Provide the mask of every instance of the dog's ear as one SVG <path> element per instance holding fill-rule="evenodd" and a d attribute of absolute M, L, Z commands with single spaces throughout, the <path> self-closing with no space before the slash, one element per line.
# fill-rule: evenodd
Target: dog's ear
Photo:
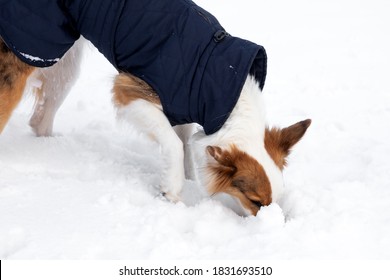
<path fill-rule="evenodd" d="M 228 172 L 235 172 L 236 170 L 233 159 L 230 153 L 227 151 L 217 146 L 207 146 L 207 151 L 220 165 L 222 167 Z"/>
<path fill-rule="evenodd" d="M 288 155 L 291 149 L 304 135 L 311 123 L 311 122 L 310 118 L 306 120 L 302 121 L 288 127 L 282 129 L 281 132 L 281 138 L 280 145 L 284 152 Z"/>
<path fill-rule="evenodd" d="M 274 128 L 270 129 L 266 128 L 264 142 L 266 149 L 274 161 L 280 169 L 283 169 L 286 164 L 286 158 L 290 153 L 293 146 L 301 140 L 311 123 L 311 119 L 306 119 L 308 120 L 301 121 L 288 127 L 281 129 Z"/>

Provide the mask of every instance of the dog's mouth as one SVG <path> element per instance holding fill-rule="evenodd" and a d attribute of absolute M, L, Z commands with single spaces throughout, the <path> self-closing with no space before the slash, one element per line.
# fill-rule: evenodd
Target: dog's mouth
<path fill-rule="evenodd" d="M 260 209 L 263 205 L 260 201 L 250 200 L 250 202 Z"/>

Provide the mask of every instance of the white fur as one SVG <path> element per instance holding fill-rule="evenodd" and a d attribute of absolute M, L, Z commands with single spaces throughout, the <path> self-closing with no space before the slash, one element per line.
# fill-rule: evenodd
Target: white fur
<path fill-rule="evenodd" d="M 69 51 L 64 56 L 61 60 L 52 66 L 47 68 L 39 68 L 29 77 L 28 85 L 35 90 L 41 90 L 42 94 L 36 100 L 34 112 L 30 120 L 30 125 L 37 136 L 50 136 L 52 132 L 55 115 L 58 109 L 63 102 L 79 75 L 81 61 L 85 39 L 79 39 Z"/>
<path fill-rule="evenodd" d="M 283 178 L 281 170 L 278 168 L 264 147 L 264 133 L 266 124 L 265 117 L 265 108 L 262 94 L 257 82 L 251 77 L 248 77 L 245 83 L 238 101 L 230 116 L 221 129 L 212 135 L 206 136 L 202 130 L 198 131 L 189 141 L 188 145 L 187 152 L 191 154 L 186 157 L 193 163 L 192 169 L 194 172 L 190 176 L 204 186 L 208 186 L 212 183 L 207 175 L 207 166 L 213 162 L 213 159 L 207 154 L 206 149 L 207 145 L 217 146 L 228 149 L 231 144 L 235 144 L 239 149 L 256 159 L 264 169 L 271 184 L 272 192 L 272 202 L 278 201 L 283 191 Z"/>
<path fill-rule="evenodd" d="M 161 179 L 161 190 L 169 200 L 173 201 L 178 201 L 180 192 L 184 181 L 184 167 L 183 163 L 184 159 L 183 143 L 172 128 L 168 120 L 165 116 L 160 106 L 151 103 L 142 99 L 138 99 L 123 107 L 118 107 L 118 118 L 127 122 L 141 132 L 153 140 L 159 143 L 161 148 L 161 154 L 164 160 L 165 167 Z"/>

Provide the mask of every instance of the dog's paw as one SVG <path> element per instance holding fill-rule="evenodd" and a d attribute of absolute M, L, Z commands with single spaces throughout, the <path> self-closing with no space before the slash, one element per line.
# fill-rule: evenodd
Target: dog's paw
<path fill-rule="evenodd" d="M 182 165 L 176 165 L 176 167 L 172 169 L 163 172 L 160 184 L 160 192 L 170 201 L 175 203 L 179 201 L 181 201 L 180 196 L 185 179 L 184 178 L 184 166 Z"/>

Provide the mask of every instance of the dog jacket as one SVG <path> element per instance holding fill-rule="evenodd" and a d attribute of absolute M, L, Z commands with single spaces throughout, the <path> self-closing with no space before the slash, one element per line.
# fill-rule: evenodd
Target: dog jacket
<path fill-rule="evenodd" d="M 202 126 L 206 134 L 211 134 L 217 131 L 228 118 L 238 99 L 242 88 L 248 74 L 254 75 L 262 90 L 265 81 L 267 60 L 264 48 L 254 43 L 229 35 L 212 15 L 189 0 L 11 0 L 0 0 L 0 35 L 10 49 L 24 62 L 37 67 L 51 66 L 58 61 L 81 35 L 92 42 L 95 46 L 119 71 L 131 73 L 147 82 L 159 95 L 165 114 L 172 125 L 196 122 Z"/>

